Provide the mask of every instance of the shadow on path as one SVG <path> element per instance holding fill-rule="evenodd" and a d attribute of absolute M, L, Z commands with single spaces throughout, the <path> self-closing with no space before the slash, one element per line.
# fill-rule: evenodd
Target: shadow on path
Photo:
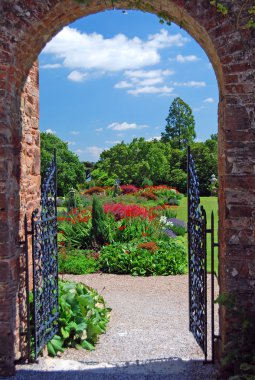
<path fill-rule="evenodd" d="M 200 380 L 205 379 L 209 380 L 217 378 L 215 368 L 209 364 L 204 364 L 199 360 L 184 360 L 172 357 L 173 358 L 131 362 L 105 363 L 88 363 L 79 361 L 58 359 L 41 358 L 38 364 L 24 365 L 17 366 L 17 371 L 16 375 L 9 378 L 11 380 L 32 380 L 36 379 L 49 380 L 78 380 L 82 379 L 91 380 L 115 380 L 119 379 L 124 380 L 173 380 Z"/>

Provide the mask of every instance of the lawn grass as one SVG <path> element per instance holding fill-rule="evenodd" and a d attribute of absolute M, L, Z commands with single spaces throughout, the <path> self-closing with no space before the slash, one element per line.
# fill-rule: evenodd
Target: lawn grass
<path fill-rule="evenodd" d="M 57 210 L 58 213 L 65 212 L 67 211 L 67 207 L 65 206 L 59 206 L 58 205 Z"/>
<path fill-rule="evenodd" d="M 218 242 L 218 235 L 217 237 L 218 229 L 218 197 L 201 197 L 200 199 L 203 206 L 206 212 L 207 216 L 207 228 L 210 229 L 211 227 L 211 213 L 213 210 L 214 214 L 215 226 L 214 225 L 215 242 Z M 187 199 L 185 196 L 181 201 L 180 207 L 177 210 L 177 218 L 178 218 L 187 222 Z M 211 234 L 207 234 L 207 271 L 211 273 Z M 216 246 L 215 251 L 214 265 L 215 271 L 218 274 L 218 249 Z M 188 248 L 187 234 L 185 237 L 185 243 Z"/>

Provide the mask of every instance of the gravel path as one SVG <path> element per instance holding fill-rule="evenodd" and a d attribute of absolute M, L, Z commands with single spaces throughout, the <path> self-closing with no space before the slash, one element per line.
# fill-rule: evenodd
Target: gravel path
<path fill-rule="evenodd" d="M 203 355 L 192 335 L 188 330 L 188 279 L 187 275 L 179 276 L 162 276 L 145 278 L 107 274 L 91 274 L 93 275 L 75 276 L 66 275 L 64 278 L 82 282 L 96 289 L 104 298 L 108 306 L 112 308 L 111 317 L 106 334 L 102 335 L 94 352 L 72 349 L 66 350 L 60 359 L 41 358 L 38 365 L 17 366 L 18 372 L 14 379 L 73 379 L 104 379 L 149 379 L 185 379 L 216 379 L 212 365 L 203 365 Z"/>

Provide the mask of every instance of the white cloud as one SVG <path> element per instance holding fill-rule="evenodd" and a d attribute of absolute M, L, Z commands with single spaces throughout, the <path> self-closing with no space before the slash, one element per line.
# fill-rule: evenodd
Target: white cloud
<path fill-rule="evenodd" d="M 210 97 L 203 100 L 205 101 L 202 102 L 207 103 L 214 103 L 214 99 Z"/>
<path fill-rule="evenodd" d="M 113 141 L 106 141 L 106 144 L 119 144 L 122 142 L 120 140 L 117 140 Z"/>
<path fill-rule="evenodd" d="M 47 129 L 46 128 L 45 133 L 52 134 L 56 134 L 56 131 L 51 129 Z"/>
<path fill-rule="evenodd" d="M 119 82 L 113 87 L 119 89 L 123 89 L 133 87 L 133 83 L 125 81 L 121 81 Z"/>
<path fill-rule="evenodd" d="M 168 31 L 164 29 L 161 29 L 160 33 L 155 34 L 153 35 L 149 35 L 148 41 L 148 45 L 155 48 L 156 49 L 162 49 L 167 47 L 176 46 L 181 47 L 185 45 L 189 40 L 188 38 L 184 37 L 179 33 L 175 35 L 169 35 Z"/>
<path fill-rule="evenodd" d="M 162 84 L 162 83 L 164 79 L 161 77 L 156 77 L 158 78 L 154 77 L 156 78 L 150 78 L 142 80 L 137 83 L 140 86 L 153 86 L 158 84 Z"/>
<path fill-rule="evenodd" d="M 131 90 L 128 91 L 129 94 L 137 96 L 141 94 L 170 94 L 173 90 L 173 88 L 171 87 L 166 86 L 160 87 L 150 86 L 146 86 L 144 87 L 139 87 L 135 89 Z"/>
<path fill-rule="evenodd" d="M 71 131 L 71 134 L 74 135 L 79 135 L 81 133 L 78 131 Z"/>
<path fill-rule="evenodd" d="M 159 87 L 157 85 L 164 83 L 166 77 L 175 73 L 171 70 L 163 70 L 157 69 L 159 70 L 129 70 L 125 71 L 124 75 L 126 76 L 128 81 L 122 81 L 116 84 L 114 88 L 132 88 L 126 92 L 130 94 L 136 96 L 140 94 L 168 94 L 173 90 L 167 86 L 163 86 Z"/>
<path fill-rule="evenodd" d="M 106 149 L 101 147 L 95 146 L 89 146 L 91 147 L 87 147 L 85 150 L 85 152 L 90 153 L 94 158 L 95 156 L 95 158 L 100 156 L 100 154 Z"/>
<path fill-rule="evenodd" d="M 78 149 L 74 152 L 80 156 L 84 154 L 85 153 L 90 155 L 92 159 L 98 160 L 100 156 L 100 155 L 103 151 L 107 149 L 108 148 L 104 148 L 96 146 L 88 146 L 90 147 L 86 147 L 83 149 Z"/>
<path fill-rule="evenodd" d="M 79 71 L 75 70 L 73 71 L 69 74 L 67 78 L 72 81 L 77 82 L 82 82 L 87 79 L 88 75 L 87 73 L 83 73 Z"/>
<path fill-rule="evenodd" d="M 57 63 L 55 64 L 45 64 L 40 66 L 40 68 L 45 69 L 56 69 L 61 67 L 61 64 Z"/>
<path fill-rule="evenodd" d="M 103 128 L 96 128 L 95 131 L 98 132 L 102 132 L 103 130 Z"/>
<path fill-rule="evenodd" d="M 178 87 L 205 87 L 206 85 L 207 84 L 203 81 L 197 82 L 199 81 L 190 81 L 186 82 L 172 82 L 171 85 Z"/>
<path fill-rule="evenodd" d="M 152 137 L 146 140 L 147 141 L 160 140 L 161 140 L 161 136 L 155 136 L 153 137 Z"/>
<path fill-rule="evenodd" d="M 197 61 L 200 59 L 195 55 L 190 55 L 184 56 L 180 54 L 176 56 L 176 61 L 180 63 L 193 62 Z"/>
<path fill-rule="evenodd" d="M 132 79 L 133 80 L 138 78 L 139 79 L 144 79 L 149 78 L 149 79 L 157 77 L 168 76 L 174 74 L 174 71 L 168 69 L 166 70 L 162 70 L 159 69 L 155 70 L 129 70 L 125 71 L 124 75 Z"/>
<path fill-rule="evenodd" d="M 122 131 L 138 129 L 148 128 L 150 126 L 144 125 L 139 125 L 135 123 L 130 123 L 124 122 L 120 123 L 118 122 L 114 122 L 109 125 L 108 126 L 107 128 L 118 131 Z"/>
<path fill-rule="evenodd" d="M 67 144 L 68 142 L 68 146 L 72 146 L 76 145 L 76 142 L 72 141 L 68 141 Z"/>
<path fill-rule="evenodd" d="M 43 54 L 50 54 L 61 61 L 63 66 L 73 69 L 77 69 L 115 71 L 131 69 L 138 69 L 149 65 L 153 65 L 160 62 L 160 57 L 159 50 L 175 46 L 183 46 L 188 40 L 179 33 L 174 35 L 170 35 L 167 30 L 163 29 L 157 34 L 149 35 L 147 40 L 144 41 L 137 37 L 129 38 L 123 34 L 118 34 L 108 39 L 100 34 L 95 33 L 89 34 L 83 33 L 73 28 L 67 26 L 50 41 L 43 50 Z"/>

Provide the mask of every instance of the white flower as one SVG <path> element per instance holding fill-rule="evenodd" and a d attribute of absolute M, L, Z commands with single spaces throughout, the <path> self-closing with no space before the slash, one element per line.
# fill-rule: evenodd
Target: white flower
<path fill-rule="evenodd" d="M 161 216 L 160 219 L 160 224 L 162 224 L 166 227 L 173 227 L 174 224 L 172 223 L 174 222 L 168 221 L 166 216 Z"/>
<path fill-rule="evenodd" d="M 167 222 L 167 217 L 165 216 L 161 216 L 160 219 L 159 223 L 160 221 L 160 223 L 165 225 Z"/>

